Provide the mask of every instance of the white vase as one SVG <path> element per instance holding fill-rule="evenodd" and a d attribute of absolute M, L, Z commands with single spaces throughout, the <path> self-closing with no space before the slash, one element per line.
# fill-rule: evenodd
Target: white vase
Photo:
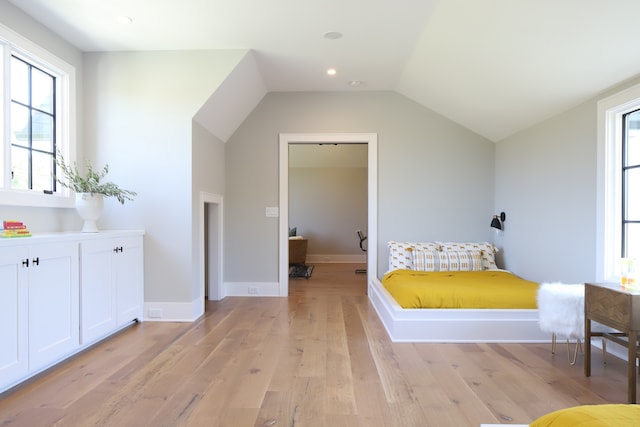
<path fill-rule="evenodd" d="M 99 218 L 102 212 L 103 206 L 103 194 L 80 193 L 76 193 L 76 210 L 84 222 L 82 230 L 83 233 L 95 233 L 99 231 L 96 222 Z"/>

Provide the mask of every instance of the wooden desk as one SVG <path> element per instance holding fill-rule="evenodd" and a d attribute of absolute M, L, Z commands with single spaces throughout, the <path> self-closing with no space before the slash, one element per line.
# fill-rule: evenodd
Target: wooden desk
<path fill-rule="evenodd" d="M 640 330 L 640 291 L 624 289 L 620 284 L 599 284 L 585 283 L 585 357 L 584 372 L 587 377 L 591 374 L 591 336 L 602 336 L 628 348 L 628 403 L 636 403 L 636 358 L 638 354 L 638 334 Z M 591 324 L 592 320 L 615 329 L 620 333 L 596 332 L 591 332 Z"/>
<path fill-rule="evenodd" d="M 303 265 L 306 263 L 307 247 L 308 239 L 289 239 L 289 265 Z"/>

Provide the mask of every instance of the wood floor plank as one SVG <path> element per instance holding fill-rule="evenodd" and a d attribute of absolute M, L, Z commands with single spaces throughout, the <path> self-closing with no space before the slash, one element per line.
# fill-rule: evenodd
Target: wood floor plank
<path fill-rule="evenodd" d="M 337 414 L 327 413 L 325 421 L 327 426 L 336 427 L 353 427 L 358 426 L 359 420 L 357 415 Z"/>
<path fill-rule="evenodd" d="M 228 408 L 223 417 L 219 419 L 213 419 L 205 426 L 228 427 L 251 427 L 255 425 L 259 410 L 256 408 Z"/>
<path fill-rule="evenodd" d="M 479 396 L 488 409 L 493 413 L 496 418 L 502 422 L 506 421 L 523 424 L 528 422 L 528 415 L 518 405 L 514 405 L 510 398 L 500 386 L 496 382 L 491 379 L 491 370 L 488 370 L 479 358 L 482 354 L 478 352 L 473 355 L 467 352 L 461 351 L 461 345 L 455 345 L 443 346 L 440 350 L 444 358 L 449 361 L 455 375 L 459 376 L 474 393 L 475 395 Z"/>
<path fill-rule="evenodd" d="M 356 400 L 358 415 L 359 426 L 363 427 L 367 426 L 374 427 L 386 427 L 400 425 L 400 421 L 393 418 L 392 413 L 389 406 L 386 402 L 385 393 L 379 381 L 373 379 L 367 380 L 356 379 L 354 382 L 354 389 Z"/>
<path fill-rule="evenodd" d="M 584 393 L 588 390 L 575 383 L 570 390 L 560 386 L 548 391 L 545 396 L 537 396 L 534 391 L 548 385 L 547 380 L 537 375 L 535 371 L 527 368 L 527 364 L 520 359 L 529 356 L 524 353 L 519 357 L 502 345 L 486 345 L 488 352 L 480 362 L 487 366 L 492 366 L 491 378 L 510 398 L 513 403 L 527 413 L 529 417 L 533 417 L 537 414 L 554 411 L 554 403 L 559 400 L 572 401 L 573 405 L 577 405 L 581 402 L 590 401 L 594 403 L 603 403 L 592 400 L 596 395 Z M 526 372 L 526 387 L 521 383 L 513 382 L 513 378 L 518 376 L 522 372 Z M 502 360 L 501 365 L 495 364 L 496 360 Z M 567 362 L 566 368 L 570 367 Z"/>
<path fill-rule="evenodd" d="M 343 314 L 345 322 L 345 329 L 351 362 L 353 385 L 360 426 L 393 426 L 394 422 L 385 396 L 385 392 L 377 372 L 376 365 L 369 348 L 368 342 L 358 309 L 352 299 L 346 299 L 343 304 Z"/>
<path fill-rule="evenodd" d="M 345 332 L 344 320 L 341 302 L 339 298 L 331 297 L 328 302 L 327 313 L 327 344 L 326 367 L 327 405 L 327 410 L 329 414 L 342 414 L 347 415 L 356 413 L 356 404 L 353 386 L 352 368 L 348 345 Z"/>
<path fill-rule="evenodd" d="M 287 426 L 292 425 L 292 413 L 291 409 L 292 393 L 291 391 L 268 391 L 265 395 L 260 409 L 257 416 L 255 424 L 256 427 Z"/>
<path fill-rule="evenodd" d="M 292 389 L 294 380 L 294 373 L 298 371 L 298 369 L 302 362 L 303 352 L 304 352 L 302 340 L 290 340 L 284 344 L 276 367 L 274 371 L 270 382 L 268 386 L 268 390 L 273 392 L 288 391 Z"/>
<path fill-rule="evenodd" d="M 303 377 L 301 376 L 296 378 L 292 392 L 293 399 L 290 408 L 292 416 L 292 425 L 301 427 L 308 426 L 321 426 L 326 425 L 325 417 L 327 412 L 326 407 L 326 385 L 323 377 Z"/>
<path fill-rule="evenodd" d="M 498 423 L 499 419 L 495 416 L 487 406 L 475 393 L 458 373 L 456 365 L 451 363 L 446 351 L 440 351 L 449 348 L 452 344 L 429 345 L 416 345 L 417 351 L 425 362 L 425 368 L 433 379 L 430 385 L 436 393 L 421 400 L 427 411 L 435 419 L 441 419 L 442 425 L 470 425 L 475 420 L 482 420 L 486 423 Z"/>
<path fill-rule="evenodd" d="M 526 424 L 545 413 L 575 405 L 626 402 L 626 363 L 610 355 L 605 366 L 600 350 L 593 351 L 592 377 L 584 377 L 581 354 L 575 366 L 568 365 L 564 345 L 552 356 L 549 344 L 447 343 L 392 343 L 366 295 L 366 275 L 356 274 L 354 264 L 316 264 L 309 280 L 291 279 L 289 298 L 231 297 L 207 303 L 206 315 L 192 323 L 145 323 L 132 326 L 53 369 L 0 396 L 0 427 L 99 426 L 196 426 L 270 427 L 337 426 L 385 427 L 466 426 L 478 427 L 481 423 Z"/>
<path fill-rule="evenodd" d="M 260 348 L 256 352 L 256 357 L 250 362 L 250 366 L 238 379 L 239 385 L 234 392 L 228 405 L 232 408 L 259 408 L 266 392 L 276 366 L 282 352 L 282 347 L 284 343 L 284 339 L 274 336 L 270 336 L 269 339 L 264 338 Z M 268 341 L 268 345 L 263 344 Z"/>

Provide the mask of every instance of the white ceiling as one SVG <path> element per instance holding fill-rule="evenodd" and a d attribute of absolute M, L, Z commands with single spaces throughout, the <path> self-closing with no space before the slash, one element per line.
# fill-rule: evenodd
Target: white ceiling
<path fill-rule="evenodd" d="M 268 91 L 331 91 L 394 90 L 492 140 L 496 141 L 581 103 L 608 88 L 640 73 L 640 49 L 639 0 L 326 0 L 322 2 L 304 0 L 8 0 L 84 51 L 206 49 L 252 49 L 261 76 Z M 335 40 L 325 39 L 323 33 L 339 31 L 344 37 Z M 132 17 L 133 23 L 120 25 L 115 18 L 121 15 Z M 336 67 L 337 75 L 329 78 L 325 72 L 328 67 Z M 362 81 L 358 88 L 348 85 L 353 80 Z"/>

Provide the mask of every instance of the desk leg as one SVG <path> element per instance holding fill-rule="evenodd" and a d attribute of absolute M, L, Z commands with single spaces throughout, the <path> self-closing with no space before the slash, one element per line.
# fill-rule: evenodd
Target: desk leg
<path fill-rule="evenodd" d="M 629 331 L 628 336 L 628 403 L 636 404 L 636 369 L 637 347 L 637 331 Z"/>
<path fill-rule="evenodd" d="M 589 318 L 585 318 L 585 328 L 584 363 L 584 373 L 586 377 L 589 377 L 591 373 L 591 321 Z"/>

